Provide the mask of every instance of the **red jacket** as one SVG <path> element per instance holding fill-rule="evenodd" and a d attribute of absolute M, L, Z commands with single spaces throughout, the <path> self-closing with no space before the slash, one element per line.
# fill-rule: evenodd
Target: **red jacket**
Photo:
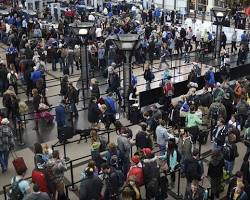
<path fill-rule="evenodd" d="M 140 186 L 144 185 L 144 181 L 143 170 L 141 167 L 136 166 L 132 166 L 129 171 L 127 177 L 127 182 L 129 179 L 129 177 L 134 176 L 136 177 L 136 181 L 138 185 L 139 186 Z"/>

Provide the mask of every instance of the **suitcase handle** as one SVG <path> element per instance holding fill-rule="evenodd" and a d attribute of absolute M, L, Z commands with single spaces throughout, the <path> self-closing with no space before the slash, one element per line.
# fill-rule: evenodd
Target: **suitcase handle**
<path fill-rule="evenodd" d="M 11 151 L 11 154 L 13 158 L 14 159 L 18 158 L 18 157 L 15 151 Z"/>

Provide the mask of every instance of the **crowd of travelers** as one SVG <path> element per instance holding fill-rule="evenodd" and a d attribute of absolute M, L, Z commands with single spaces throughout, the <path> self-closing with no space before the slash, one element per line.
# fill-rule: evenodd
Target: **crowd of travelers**
<path fill-rule="evenodd" d="M 28 19 L 17 9 L 13 9 L 7 19 L 2 19 L 0 23 L 1 29 L 0 33 L 2 42 L 8 45 L 6 52 L 7 63 L 0 61 L 0 93 L 3 97 L 3 104 L 7 112 L 1 113 L 0 134 L 0 160 L 3 174 L 8 170 L 8 159 L 15 146 L 14 140 L 18 137 L 16 131 L 17 123 L 23 125 L 22 113 L 28 112 L 28 106 L 18 96 L 20 82 L 26 84 L 26 98 L 32 97 L 35 123 L 34 130 L 39 131 L 39 122 L 42 118 L 49 124 L 53 124 L 54 118 L 50 111 L 52 106 L 46 98 L 46 83 L 45 79 L 48 63 L 52 63 L 52 71 L 56 71 L 58 66 L 63 75 L 60 93 L 62 100 L 55 110 L 58 130 L 71 126 L 72 117 L 79 117 L 76 105 L 79 101 L 79 90 L 69 81 L 69 77 L 77 70 L 81 70 L 80 53 L 80 46 L 86 43 L 90 69 L 94 72 L 100 70 L 108 81 L 107 95 L 101 96 L 97 78 L 92 78 L 90 82 L 91 97 L 88 106 L 88 121 L 91 125 L 89 131 L 91 146 L 90 152 L 92 159 L 81 174 L 80 195 L 80 200 L 101 199 L 109 200 L 122 198 L 126 200 L 147 199 L 166 199 L 168 195 L 167 190 L 176 187 L 176 174 L 179 170 L 182 177 L 187 179 L 186 189 L 184 199 L 189 200 L 205 200 L 208 192 L 198 185 L 205 177 L 209 177 L 211 188 L 211 199 L 219 198 L 220 194 L 224 189 L 223 179 L 227 177 L 229 185 L 226 199 L 235 200 L 247 200 L 250 195 L 250 171 L 249 167 L 250 145 L 250 109 L 249 104 L 250 90 L 249 77 L 235 82 L 233 86 L 229 81 L 230 75 L 229 71 L 230 63 L 229 53 L 226 47 L 227 41 L 227 33 L 222 32 L 221 41 L 221 48 L 224 52 L 221 61 L 221 83 L 216 80 L 213 66 L 209 69 L 204 76 L 206 84 L 201 94 L 197 92 L 199 72 L 194 68 L 188 76 L 189 92 L 176 102 L 172 98 L 175 92 L 169 69 L 169 61 L 176 55 L 187 63 L 191 63 L 190 54 L 194 49 L 205 54 L 213 53 L 216 39 L 215 34 L 208 31 L 175 26 L 175 17 L 171 18 L 172 24 L 166 26 L 161 19 L 157 9 L 151 9 L 148 13 L 138 12 L 136 8 L 129 14 L 120 8 L 121 17 L 117 17 L 112 13 L 105 18 L 97 17 L 90 13 L 87 17 L 82 16 L 78 19 L 72 19 L 76 24 L 82 21 L 95 20 L 95 24 L 90 30 L 86 37 L 76 36 L 69 25 L 73 21 L 66 17 L 59 21 L 58 28 L 50 25 L 49 29 L 44 29 L 40 20 L 33 19 L 33 23 L 29 23 Z M 147 111 L 142 113 L 137 123 L 142 129 L 135 133 L 131 128 L 124 126 L 116 118 L 117 111 L 116 100 L 112 95 L 116 93 L 120 106 L 124 100 L 120 93 L 120 78 L 115 69 L 123 62 L 125 56 L 114 45 L 110 39 L 113 34 L 131 33 L 144 34 L 138 50 L 133 56 L 133 64 L 143 64 L 146 90 L 150 90 L 151 83 L 155 78 L 152 70 L 155 58 L 160 60 L 159 69 L 164 65 L 161 85 L 164 95 L 160 100 L 161 108 L 154 105 Z M 34 169 L 32 173 L 32 184 L 24 178 L 27 170 L 26 166 L 16 168 L 16 174 L 11 180 L 11 185 L 8 195 L 10 199 L 23 200 L 39 199 L 43 200 L 54 199 L 63 200 L 68 198 L 65 193 L 64 173 L 68 166 L 57 150 L 52 151 L 49 147 L 35 142 L 34 147 Z M 244 63 L 247 57 L 249 38 L 249 33 L 245 31 L 241 36 L 241 41 L 237 41 L 237 31 L 231 35 L 231 53 L 238 53 L 238 65 Z M 212 154 L 208 166 L 208 172 L 204 170 L 203 162 L 199 156 L 198 144 L 205 144 L 211 141 Z M 116 129 L 117 137 L 117 143 L 109 143 L 105 137 L 98 135 L 101 121 L 107 130 L 113 124 Z M 243 142 L 247 148 L 241 167 L 234 175 L 234 163 L 239 154 L 237 147 L 237 142 Z M 137 78 L 133 73 L 127 98 L 132 106 L 136 100 Z M 135 144 L 137 151 L 131 155 L 131 149 Z M 240 42 L 239 51 L 236 43 Z"/>

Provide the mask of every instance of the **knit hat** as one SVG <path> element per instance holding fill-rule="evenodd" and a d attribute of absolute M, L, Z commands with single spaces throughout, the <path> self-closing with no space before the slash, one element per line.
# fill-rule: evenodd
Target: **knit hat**
<path fill-rule="evenodd" d="M 133 163 L 138 164 L 140 162 L 140 158 L 137 156 L 133 156 L 131 159 Z"/>
<path fill-rule="evenodd" d="M 152 154 L 152 150 L 149 148 L 143 148 L 143 152 L 145 156 L 148 156 Z"/>

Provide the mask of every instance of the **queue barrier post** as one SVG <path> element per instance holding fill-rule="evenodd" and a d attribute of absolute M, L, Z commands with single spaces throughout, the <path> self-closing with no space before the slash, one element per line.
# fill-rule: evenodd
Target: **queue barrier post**
<path fill-rule="evenodd" d="M 180 197 L 180 180 L 181 176 L 180 172 L 181 168 L 179 168 L 178 171 L 178 180 L 177 193 L 178 197 Z"/>
<path fill-rule="evenodd" d="M 19 145 L 21 146 L 25 145 L 24 144 L 22 136 L 22 131 L 21 122 L 22 121 L 18 120 L 18 126 L 19 140 Z"/>
<path fill-rule="evenodd" d="M 72 161 L 70 161 L 70 167 L 71 181 L 71 187 L 69 188 L 72 192 L 73 191 L 77 190 L 77 186 L 75 186 L 74 180 L 73 167 Z"/>

